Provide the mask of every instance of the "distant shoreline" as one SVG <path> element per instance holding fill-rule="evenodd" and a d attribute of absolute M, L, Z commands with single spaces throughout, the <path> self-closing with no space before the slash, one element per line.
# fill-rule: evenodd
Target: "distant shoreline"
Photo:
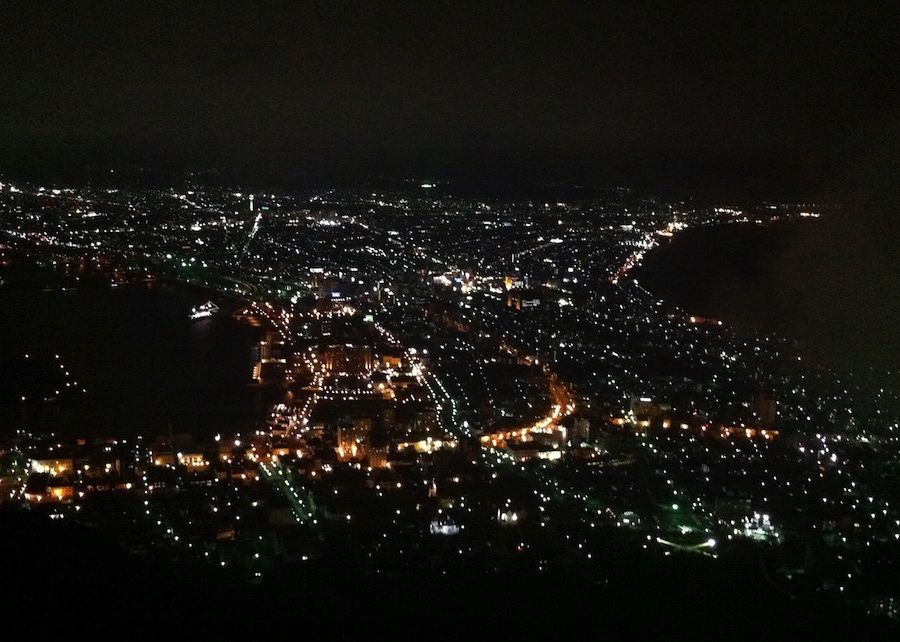
<path fill-rule="evenodd" d="M 862 232 L 843 219 L 826 218 L 778 221 L 770 224 L 730 223 L 690 228 L 677 233 L 669 241 L 651 251 L 633 275 L 646 290 L 687 313 L 720 319 L 736 328 L 771 333 L 797 341 L 824 358 L 833 368 L 858 370 L 870 367 L 888 372 L 900 362 L 900 331 L 890 319 L 900 318 L 900 266 L 893 259 L 893 248 L 883 240 L 890 237 L 882 230 L 868 228 Z"/>

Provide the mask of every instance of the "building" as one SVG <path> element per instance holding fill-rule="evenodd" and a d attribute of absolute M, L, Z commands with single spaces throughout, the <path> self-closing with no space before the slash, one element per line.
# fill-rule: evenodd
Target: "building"
<path fill-rule="evenodd" d="M 333 344 L 326 347 L 322 352 L 322 361 L 328 373 L 342 373 L 360 375 L 368 373 L 372 368 L 372 349 L 367 345 L 348 344 Z"/>
<path fill-rule="evenodd" d="M 762 428 L 774 427 L 777 419 L 777 404 L 775 399 L 769 394 L 763 392 L 759 392 L 753 396 L 752 403 L 753 418 Z"/>
<path fill-rule="evenodd" d="M 514 289 L 509 291 L 507 298 L 507 303 L 508 307 L 512 307 L 518 310 L 539 307 L 542 301 L 540 294 L 533 290 Z"/>

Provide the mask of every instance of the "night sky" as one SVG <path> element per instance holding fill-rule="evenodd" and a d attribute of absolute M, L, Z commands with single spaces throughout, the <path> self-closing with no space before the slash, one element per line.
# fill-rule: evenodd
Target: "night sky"
<path fill-rule="evenodd" d="M 89 169 L 143 166 L 166 170 L 221 170 L 340 182 L 369 174 L 477 181 L 575 181 L 687 193 L 708 191 L 788 198 L 848 195 L 896 199 L 900 173 L 900 76 L 897 2 L 532 2 L 433 0 L 411 2 L 61 2 L 25 0 L 0 4 L 0 172 L 65 176 Z"/>

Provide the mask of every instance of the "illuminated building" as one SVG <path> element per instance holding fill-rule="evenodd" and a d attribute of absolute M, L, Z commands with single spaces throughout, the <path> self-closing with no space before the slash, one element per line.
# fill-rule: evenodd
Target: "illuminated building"
<path fill-rule="evenodd" d="M 376 445 L 372 444 L 367 449 L 366 455 L 369 466 L 373 468 L 384 468 L 388 467 L 388 457 L 389 445 L 385 443 L 386 444 Z"/>
<path fill-rule="evenodd" d="M 445 517 L 440 519 L 434 518 L 429 525 L 429 532 L 434 535 L 457 535 L 460 531 L 460 526 L 452 519 Z"/>
<path fill-rule="evenodd" d="M 367 439 L 367 446 L 366 457 L 369 465 L 373 468 L 385 468 L 389 467 L 388 458 L 391 442 L 390 431 L 388 425 L 383 421 L 379 421 L 374 424 L 369 432 Z"/>
<path fill-rule="evenodd" d="M 74 494 L 74 486 L 71 480 L 65 477 L 55 477 L 51 476 L 48 483 L 48 497 L 55 501 L 64 502 L 68 502 L 72 501 Z"/>
<path fill-rule="evenodd" d="M 342 344 L 333 344 L 324 349 L 322 359 L 327 372 L 337 372 L 360 375 L 368 372 L 372 367 L 372 349 L 366 345 Z"/>
<path fill-rule="evenodd" d="M 336 430 L 337 444 L 336 451 L 340 460 L 344 460 L 360 458 L 364 457 L 367 453 L 368 437 L 371 430 L 371 419 L 367 418 L 357 418 L 352 421 L 345 422 L 338 425 Z"/>
<path fill-rule="evenodd" d="M 178 453 L 178 463 L 184 466 L 189 470 L 206 470 L 209 466 L 209 462 L 202 453 Z"/>
<path fill-rule="evenodd" d="M 380 351 L 378 358 L 380 367 L 387 369 L 400 370 L 402 362 L 402 353 L 399 349 L 393 350 L 386 349 Z"/>
<path fill-rule="evenodd" d="M 530 290 L 511 290 L 508 295 L 507 300 L 508 307 L 513 307 L 518 310 L 537 307 L 541 305 L 541 298 L 539 294 Z"/>
<path fill-rule="evenodd" d="M 272 331 L 268 331 L 265 336 L 257 345 L 257 362 L 253 370 L 253 379 L 257 384 L 277 383 L 283 381 L 288 370 L 288 366 L 290 347 L 283 339 L 279 333 Z"/>
<path fill-rule="evenodd" d="M 539 449 L 539 444 L 533 442 L 527 442 L 507 443 L 505 448 L 507 452 L 515 462 L 522 462 L 531 460 L 538 457 Z"/>
<path fill-rule="evenodd" d="M 46 473 L 54 475 L 59 475 L 72 472 L 74 468 L 74 459 L 71 457 L 47 457 L 32 459 L 32 470 L 39 473 Z"/>

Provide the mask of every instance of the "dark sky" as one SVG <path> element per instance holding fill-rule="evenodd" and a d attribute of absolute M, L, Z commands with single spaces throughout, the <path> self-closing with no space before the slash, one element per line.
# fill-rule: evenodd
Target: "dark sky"
<path fill-rule="evenodd" d="M 776 197 L 861 191 L 874 197 L 896 197 L 900 140 L 898 12 L 895 2 L 605 2 L 553 1 L 283 2 L 67 2 L 6 0 L 0 4 L 0 171 L 69 171 L 87 167 L 142 165 L 166 169 L 221 169 L 340 180 L 366 174 L 483 180 L 572 180 L 674 190 L 734 190 Z"/>

